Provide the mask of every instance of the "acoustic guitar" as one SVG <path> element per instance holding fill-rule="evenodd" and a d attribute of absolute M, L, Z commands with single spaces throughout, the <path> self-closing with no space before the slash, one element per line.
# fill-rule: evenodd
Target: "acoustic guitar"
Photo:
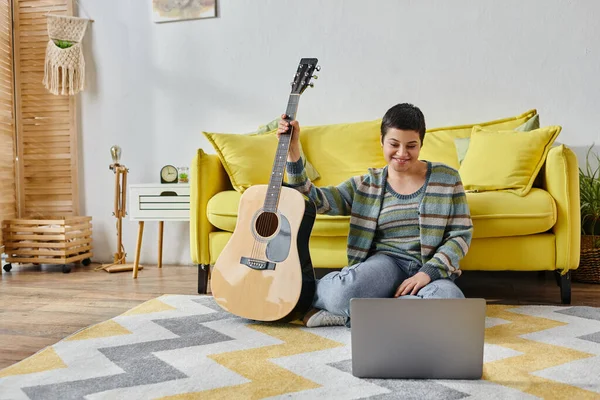
<path fill-rule="evenodd" d="M 292 132 L 292 126 L 287 132 L 280 135 L 268 185 L 253 185 L 242 194 L 238 208 L 237 222 L 233 234 L 217 259 L 211 275 L 211 288 L 214 299 L 224 310 L 241 317 L 253 320 L 288 322 L 302 317 L 311 307 L 315 290 L 315 276 L 309 252 L 309 239 L 316 215 L 315 205 L 300 192 L 283 184 L 283 180 Z M 300 97 L 308 86 L 312 87 L 313 72 L 320 69 L 315 58 L 302 58 L 293 80 L 286 113 L 290 121 L 295 119 Z"/>

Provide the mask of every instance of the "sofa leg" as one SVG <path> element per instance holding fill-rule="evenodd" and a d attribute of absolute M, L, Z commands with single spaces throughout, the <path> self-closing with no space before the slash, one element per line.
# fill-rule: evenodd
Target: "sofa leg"
<path fill-rule="evenodd" d="M 198 293 L 201 294 L 207 294 L 208 286 L 208 282 L 210 267 L 210 265 L 206 264 L 198 264 Z"/>
<path fill-rule="evenodd" d="M 565 275 L 561 275 L 560 271 L 556 271 L 555 274 L 558 286 L 560 287 L 561 300 L 562 304 L 571 304 L 571 274 L 569 270 Z"/>

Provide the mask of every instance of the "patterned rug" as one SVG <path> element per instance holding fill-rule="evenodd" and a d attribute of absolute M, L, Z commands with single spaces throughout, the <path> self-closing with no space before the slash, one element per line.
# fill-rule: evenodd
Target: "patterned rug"
<path fill-rule="evenodd" d="M 474 381 L 452 380 L 384 380 L 355 378 L 351 372 L 350 329 L 343 327 L 327 327 L 308 329 L 296 324 L 271 324 L 251 322 L 223 312 L 209 296 L 164 295 L 141 305 L 115 318 L 87 328 L 0 372 L 0 399 L 88 399 L 256 399 L 269 398 L 320 399 L 398 399 L 532 399 L 537 398 L 600 399 L 600 309 L 588 307 L 514 306 L 488 305 L 484 357 L 484 379 Z"/>

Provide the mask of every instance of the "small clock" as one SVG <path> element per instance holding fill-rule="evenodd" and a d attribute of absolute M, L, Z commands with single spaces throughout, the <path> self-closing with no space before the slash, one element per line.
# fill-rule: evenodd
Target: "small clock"
<path fill-rule="evenodd" d="M 170 165 L 165 165 L 161 170 L 160 175 L 161 179 L 161 183 L 165 184 L 166 183 L 170 184 L 171 183 L 177 183 L 178 181 L 178 172 L 176 168 L 174 166 Z"/>

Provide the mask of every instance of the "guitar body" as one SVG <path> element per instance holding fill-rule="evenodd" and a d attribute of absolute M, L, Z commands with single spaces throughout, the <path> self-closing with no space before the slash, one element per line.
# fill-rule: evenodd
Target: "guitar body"
<path fill-rule="evenodd" d="M 211 276 L 211 289 L 215 300 L 224 309 L 243 318 L 262 321 L 290 321 L 300 318 L 310 309 L 315 291 L 315 277 L 308 246 L 310 236 L 316 215 L 316 210 L 313 203 L 296 190 L 288 187 L 281 187 L 279 194 L 279 206 L 271 212 L 265 210 L 264 203 L 269 194 L 267 185 L 255 185 L 247 189 L 241 197 L 235 230 L 215 264 Z"/>

